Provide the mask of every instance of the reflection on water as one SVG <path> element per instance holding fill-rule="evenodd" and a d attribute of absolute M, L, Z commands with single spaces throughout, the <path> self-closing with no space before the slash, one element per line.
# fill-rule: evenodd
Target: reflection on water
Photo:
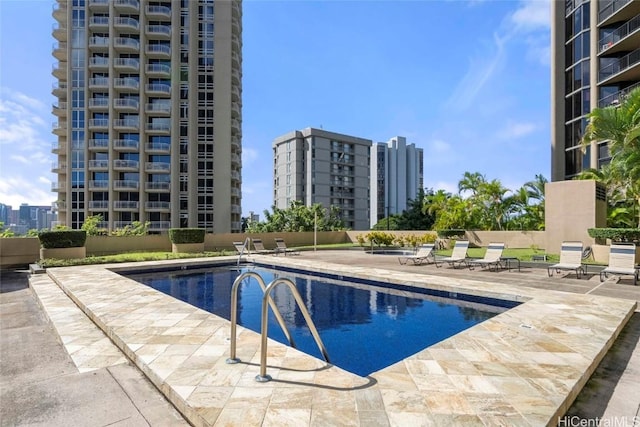
<path fill-rule="evenodd" d="M 332 363 L 344 369 L 364 376 L 390 365 L 499 313 L 506 309 L 417 294 L 396 289 L 345 283 L 264 269 L 251 269 L 261 275 L 267 285 L 276 277 L 285 277 L 294 281 L 329 353 Z M 135 274 L 129 277 L 183 301 L 230 320 L 231 285 L 240 273 L 235 269 L 217 268 L 206 270 Z M 321 357 L 300 310 L 287 286 L 281 285 L 272 290 L 272 296 L 299 349 L 317 357 Z M 240 287 L 238 295 L 238 323 L 259 333 L 262 290 L 254 279 L 246 279 Z M 287 343 L 273 315 L 269 313 L 269 336 L 283 343 Z"/>

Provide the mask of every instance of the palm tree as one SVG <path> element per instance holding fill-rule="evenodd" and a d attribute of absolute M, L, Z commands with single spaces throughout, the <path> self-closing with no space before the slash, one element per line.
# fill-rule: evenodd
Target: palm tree
<path fill-rule="evenodd" d="M 470 191 L 474 196 L 478 191 L 479 187 L 486 182 L 486 177 L 478 172 L 470 173 L 472 172 L 465 172 L 462 179 L 458 182 L 458 192 L 461 193 L 465 191 Z"/>
<path fill-rule="evenodd" d="M 584 148 L 594 141 L 608 141 L 611 155 L 611 160 L 609 173 L 613 181 L 625 188 L 624 192 L 628 198 L 635 200 L 636 205 L 640 206 L 640 160 L 640 88 L 636 88 L 621 99 L 620 105 L 594 109 L 588 116 L 589 120 L 582 143 Z M 640 228 L 640 215 L 637 223 Z"/>

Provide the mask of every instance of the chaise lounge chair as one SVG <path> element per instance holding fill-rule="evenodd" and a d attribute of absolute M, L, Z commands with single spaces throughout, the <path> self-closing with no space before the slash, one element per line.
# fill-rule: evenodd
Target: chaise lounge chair
<path fill-rule="evenodd" d="M 280 238 L 275 238 L 276 245 L 275 254 L 277 255 L 281 253 L 282 253 L 286 256 L 287 254 L 294 255 L 298 255 L 299 251 L 292 249 L 287 248 L 286 243 L 285 245 L 284 239 Z"/>
<path fill-rule="evenodd" d="M 435 262 L 435 257 L 434 250 L 435 244 L 423 244 L 414 255 L 409 255 L 397 257 L 400 264 L 404 265 L 411 261 L 416 265 Z"/>
<path fill-rule="evenodd" d="M 636 246 L 632 243 L 627 243 L 623 244 L 619 243 L 615 244 L 612 243 L 610 248 L 609 265 L 600 272 L 600 281 L 602 282 L 607 278 L 608 274 L 623 275 L 629 275 L 633 276 L 633 285 L 637 284 L 640 272 L 640 267 L 635 266 Z"/>
<path fill-rule="evenodd" d="M 265 248 L 261 239 L 252 239 L 253 246 L 254 248 L 254 252 L 257 254 L 264 254 L 273 253 L 273 251 Z"/>
<path fill-rule="evenodd" d="M 583 244 L 582 242 L 571 242 L 567 241 L 562 243 L 559 263 L 549 266 L 548 267 L 548 274 L 550 278 L 553 274 L 553 270 L 558 273 L 563 270 L 572 270 L 576 272 L 577 279 L 581 277 L 581 273 L 586 273 L 582 264 Z"/>
<path fill-rule="evenodd" d="M 491 270 L 492 266 L 497 270 L 501 265 L 501 258 L 505 247 L 505 243 L 489 243 L 483 259 L 471 259 L 467 260 L 467 264 L 470 269 L 473 269 L 474 266 L 487 267 Z"/>
<path fill-rule="evenodd" d="M 467 252 L 469 245 L 469 241 L 456 241 L 453 251 L 451 256 L 438 259 L 435 260 L 436 267 L 439 267 L 438 262 L 442 263 L 447 262 L 451 267 L 458 268 L 455 266 L 460 266 L 466 263 L 467 256 Z"/>

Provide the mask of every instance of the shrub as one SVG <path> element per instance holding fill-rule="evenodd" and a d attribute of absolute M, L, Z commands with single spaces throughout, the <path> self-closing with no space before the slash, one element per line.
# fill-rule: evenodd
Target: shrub
<path fill-rule="evenodd" d="M 394 234 L 380 231 L 373 231 L 368 233 L 367 233 L 366 237 L 370 242 L 379 246 L 383 245 L 386 246 L 391 246 L 395 238 Z"/>
<path fill-rule="evenodd" d="M 464 238 L 465 234 L 465 230 L 463 229 L 448 229 L 444 230 L 438 230 L 437 232 L 437 236 L 441 238 L 446 239 Z"/>
<path fill-rule="evenodd" d="M 43 231 L 38 234 L 39 239 L 42 247 L 46 249 L 60 248 L 83 247 L 86 241 L 86 232 L 83 230 L 55 230 L 53 231 Z"/>
<path fill-rule="evenodd" d="M 205 229 L 197 228 L 173 228 L 169 230 L 169 237 L 172 243 L 177 244 L 199 243 L 203 243 L 205 238 Z"/>
<path fill-rule="evenodd" d="M 427 233 L 423 235 L 421 239 L 422 243 L 435 243 L 438 237 L 436 233 Z"/>
<path fill-rule="evenodd" d="M 364 246 L 366 239 L 364 235 L 360 234 L 359 233 L 356 237 L 357 240 L 360 246 Z"/>
<path fill-rule="evenodd" d="M 604 240 L 609 239 L 615 242 L 636 242 L 640 241 L 640 228 L 589 228 L 588 231 L 589 236 L 598 240 Z"/>

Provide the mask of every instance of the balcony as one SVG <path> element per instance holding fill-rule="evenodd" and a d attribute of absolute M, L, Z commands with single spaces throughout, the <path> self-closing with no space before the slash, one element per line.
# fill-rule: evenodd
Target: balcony
<path fill-rule="evenodd" d="M 101 118 L 97 119 L 90 119 L 88 124 L 90 130 L 107 130 L 109 125 L 109 119 L 104 118 Z"/>
<path fill-rule="evenodd" d="M 236 214 L 241 214 L 241 207 L 236 205 L 232 205 L 231 208 L 231 213 Z"/>
<path fill-rule="evenodd" d="M 139 2 L 138 0 L 115 0 L 114 5 L 115 9 L 122 12 L 139 12 L 140 7 Z"/>
<path fill-rule="evenodd" d="M 640 15 L 637 15 L 619 27 L 611 33 L 600 39 L 598 43 L 599 49 L 599 54 L 606 52 L 607 55 L 631 51 L 640 45 Z"/>
<path fill-rule="evenodd" d="M 52 123 L 53 133 L 59 136 L 66 136 L 67 134 L 67 126 L 66 122 L 56 122 Z"/>
<path fill-rule="evenodd" d="M 599 74 L 599 83 L 608 85 L 628 81 L 636 81 L 640 80 L 640 48 L 639 48 L 601 68 Z"/>
<path fill-rule="evenodd" d="M 146 182 L 145 187 L 146 191 L 149 192 L 160 192 L 164 193 L 170 191 L 170 183 L 168 182 Z"/>
<path fill-rule="evenodd" d="M 96 30 L 100 30 L 104 31 L 108 30 L 109 26 L 109 17 L 103 16 L 93 16 L 89 18 L 89 29 L 96 31 Z"/>
<path fill-rule="evenodd" d="M 52 110 L 53 114 L 59 117 L 66 117 L 67 115 L 67 103 L 65 102 L 60 102 L 56 105 L 55 103 L 52 107 Z"/>
<path fill-rule="evenodd" d="M 90 180 L 88 184 L 90 190 L 107 191 L 109 187 L 109 181 L 107 180 Z"/>
<path fill-rule="evenodd" d="M 114 101 L 114 108 L 120 110 L 124 110 L 137 111 L 139 107 L 139 100 L 132 98 L 115 98 Z"/>
<path fill-rule="evenodd" d="M 113 122 L 114 129 L 121 130 L 138 131 L 139 129 L 139 120 L 137 119 L 118 119 Z"/>
<path fill-rule="evenodd" d="M 54 162 L 51 167 L 51 171 L 54 173 L 62 174 L 60 173 L 66 173 L 67 169 L 67 164 L 66 162 L 62 162 L 58 163 L 59 162 Z"/>
<path fill-rule="evenodd" d="M 101 200 L 97 201 L 89 201 L 88 203 L 88 207 L 90 210 L 99 211 L 107 211 L 109 207 L 109 201 L 107 200 Z"/>
<path fill-rule="evenodd" d="M 109 44 L 109 37 L 99 37 L 95 36 L 89 38 L 89 48 L 92 48 L 98 50 L 108 50 Z"/>
<path fill-rule="evenodd" d="M 166 6 L 148 5 L 146 8 L 146 14 L 149 19 L 154 19 L 171 18 L 171 8 Z"/>
<path fill-rule="evenodd" d="M 57 59 L 62 61 L 66 61 L 68 57 L 67 46 L 68 46 L 66 42 L 57 42 L 59 43 L 54 43 L 53 48 L 53 56 Z"/>
<path fill-rule="evenodd" d="M 114 190 L 138 190 L 139 186 L 139 182 L 138 181 L 128 180 L 114 180 L 113 183 Z"/>
<path fill-rule="evenodd" d="M 231 171 L 231 173 L 230 174 L 232 179 L 237 180 L 241 180 L 241 176 L 239 172 L 237 171 Z"/>
<path fill-rule="evenodd" d="M 603 1 L 599 2 L 598 21 L 598 26 L 608 25 L 612 22 L 624 20 L 627 20 L 632 17 L 631 11 L 632 7 L 626 7 L 630 6 L 631 0 L 611 0 L 609 1 Z"/>
<path fill-rule="evenodd" d="M 109 161 L 107 160 L 89 160 L 88 165 L 90 170 L 107 170 L 109 165 Z"/>
<path fill-rule="evenodd" d="M 107 90 L 109 87 L 109 78 L 105 77 L 95 77 L 89 79 L 89 88 L 94 89 L 103 89 Z"/>
<path fill-rule="evenodd" d="M 241 75 L 239 70 L 237 69 L 233 69 L 231 74 L 232 78 L 232 84 L 236 85 L 240 85 L 241 83 Z"/>
<path fill-rule="evenodd" d="M 146 25 L 146 33 L 156 39 L 170 39 L 171 33 L 171 27 L 168 25 Z"/>
<path fill-rule="evenodd" d="M 171 86 L 168 84 L 147 84 L 145 88 L 146 93 L 149 95 L 170 95 L 171 93 Z"/>
<path fill-rule="evenodd" d="M 109 58 L 107 57 L 96 56 L 94 57 L 89 58 L 89 69 L 93 70 L 100 69 L 106 70 L 109 66 Z"/>
<path fill-rule="evenodd" d="M 145 111 L 148 113 L 153 113 L 157 115 L 170 115 L 171 109 L 171 104 L 169 103 L 147 103 L 145 107 Z"/>
<path fill-rule="evenodd" d="M 62 97 L 66 98 L 67 88 L 68 87 L 67 82 L 62 82 L 62 81 L 53 84 L 52 93 L 54 96 L 61 98 Z"/>
<path fill-rule="evenodd" d="M 128 78 L 117 78 L 113 80 L 113 85 L 115 89 L 133 91 L 139 91 L 139 81 L 134 78 L 126 77 Z"/>
<path fill-rule="evenodd" d="M 145 203 L 145 211 L 164 212 L 169 212 L 171 208 L 171 206 L 170 202 L 162 201 L 149 201 Z"/>
<path fill-rule="evenodd" d="M 146 162 L 145 165 L 145 172 L 158 173 L 156 172 L 169 173 L 170 171 L 170 163 L 162 162 Z"/>
<path fill-rule="evenodd" d="M 102 110 L 107 109 L 109 105 L 109 102 L 108 98 L 90 98 L 89 101 L 89 108 L 93 110 Z"/>
<path fill-rule="evenodd" d="M 65 201 L 57 201 L 55 202 L 53 207 L 59 211 L 63 211 L 67 209 L 67 206 Z"/>
<path fill-rule="evenodd" d="M 139 52 L 140 44 L 138 40 L 133 38 L 125 37 L 116 37 L 113 44 L 115 48 L 122 52 Z"/>
<path fill-rule="evenodd" d="M 138 20 L 130 17 L 114 17 L 114 27 L 121 30 L 128 30 L 139 31 L 140 24 Z"/>
<path fill-rule="evenodd" d="M 64 154 L 66 151 L 66 142 L 59 141 L 55 141 L 52 143 L 51 152 L 54 154 Z"/>
<path fill-rule="evenodd" d="M 148 143 L 145 147 L 145 151 L 149 154 L 169 154 L 170 152 L 170 144 L 168 143 Z"/>
<path fill-rule="evenodd" d="M 51 185 L 51 190 L 54 191 L 58 192 L 62 192 L 66 191 L 66 182 L 52 182 Z"/>
<path fill-rule="evenodd" d="M 67 75 L 67 63 L 65 62 L 59 62 L 52 65 L 52 75 L 55 77 L 59 79 L 66 79 Z"/>
<path fill-rule="evenodd" d="M 90 10 L 95 11 L 108 11 L 109 7 L 109 0 L 89 0 L 88 2 L 89 8 Z"/>
<path fill-rule="evenodd" d="M 236 197 L 240 197 L 241 195 L 241 190 L 237 188 L 231 188 L 231 196 Z"/>
<path fill-rule="evenodd" d="M 66 25 L 62 25 L 59 23 L 55 23 L 52 28 L 52 34 L 55 39 L 63 42 L 67 41 L 67 29 Z"/>
<path fill-rule="evenodd" d="M 120 71 L 132 71 L 136 72 L 139 71 L 139 60 L 134 58 L 114 58 L 114 67 Z"/>
<path fill-rule="evenodd" d="M 113 204 L 114 210 L 126 211 L 129 210 L 138 210 L 139 208 L 139 202 L 137 201 L 114 201 Z"/>
<path fill-rule="evenodd" d="M 166 64 L 161 64 L 153 63 L 146 65 L 146 69 L 147 75 L 151 76 L 170 77 L 171 73 L 171 67 Z"/>
<path fill-rule="evenodd" d="M 171 49 L 169 45 L 154 44 L 146 45 L 146 54 L 151 57 L 162 58 L 170 59 L 171 55 Z"/>
<path fill-rule="evenodd" d="M 89 139 L 88 144 L 88 149 L 92 151 L 108 151 L 109 145 L 109 140 L 107 139 Z"/>
<path fill-rule="evenodd" d="M 113 141 L 114 150 L 115 148 L 117 151 L 126 152 L 134 152 L 139 150 L 139 143 L 137 140 L 127 139 L 117 139 Z"/>
<path fill-rule="evenodd" d="M 152 123 L 147 123 L 146 125 L 146 129 L 148 133 L 158 134 L 162 134 L 169 133 L 171 128 L 170 123 L 160 122 L 154 122 Z"/>
<path fill-rule="evenodd" d="M 615 105 L 619 104 L 624 97 L 635 88 L 640 87 L 640 81 L 624 89 L 619 91 L 614 94 L 610 95 L 599 100 L 598 105 L 599 108 L 603 108 L 608 106 Z"/>
<path fill-rule="evenodd" d="M 171 222 L 169 221 L 151 221 L 149 224 L 149 230 L 154 231 L 162 231 L 169 230 L 171 227 Z"/>
<path fill-rule="evenodd" d="M 113 166 L 114 170 L 121 171 L 127 171 L 134 172 L 138 171 L 139 167 L 139 162 L 134 160 L 129 160 L 117 159 L 113 161 Z"/>
<path fill-rule="evenodd" d="M 57 3 L 53 5 L 53 7 L 52 16 L 58 21 L 62 22 L 66 22 L 67 20 L 67 13 L 68 11 L 66 2 L 62 3 Z"/>

